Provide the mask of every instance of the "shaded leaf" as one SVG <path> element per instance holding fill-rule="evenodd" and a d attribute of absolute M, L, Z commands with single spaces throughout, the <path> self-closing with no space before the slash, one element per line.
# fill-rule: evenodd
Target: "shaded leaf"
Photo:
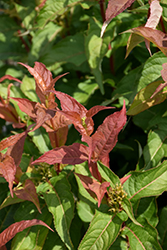
<path fill-rule="evenodd" d="M 167 207 L 163 207 L 161 211 L 160 210 L 159 220 L 159 224 L 158 222 L 157 228 L 159 235 L 159 241 L 162 247 L 162 249 L 165 249 L 167 246 L 167 222 L 166 218 L 167 214 Z"/>
<path fill-rule="evenodd" d="M 19 199 L 26 200 L 33 202 L 37 208 L 40 213 L 41 213 L 38 197 L 36 191 L 35 185 L 34 184 L 30 179 L 26 179 L 26 180 L 22 188 L 15 189 L 14 192 L 15 194 Z"/>
<path fill-rule="evenodd" d="M 25 220 L 18 222 L 15 223 L 11 225 L 0 234 L 0 247 L 4 245 L 16 235 L 17 233 L 22 231 L 28 227 L 34 226 L 37 225 L 41 225 L 45 226 L 51 230 L 52 231 L 53 231 L 49 226 L 42 221 L 35 219 L 31 220 Z"/>

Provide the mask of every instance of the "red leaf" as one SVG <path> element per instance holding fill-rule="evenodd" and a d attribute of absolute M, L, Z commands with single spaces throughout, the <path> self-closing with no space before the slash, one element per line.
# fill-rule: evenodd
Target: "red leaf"
<path fill-rule="evenodd" d="M 10 146 L 7 151 L 7 155 L 9 155 L 14 159 L 16 166 L 20 166 L 19 165 L 21 161 L 22 154 L 23 152 L 25 139 L 27 135 L 27 134 L 29 131 L 27 130 L 25 131 L 22 133 L 21 132 L 22 137 L 21 135 L 20 137 L 15 143 L 15 144 Z"/>
<path fill-rule="evenodd" d="M 145 27 L 139 27 L 126 31 L 128 32 L 132 32 L 139 35 L 143 37 L 149 41 L 153 43 L 167 56 L 167 38 L 166 34 L 159 30 L 155 30 L 151 28 Z"/>
<path fill-rule="evenodd" d="M 0 163 L 0 172 L 9 184 L 9 187 L 12 198 L 13 196 L 13 189 L 12 191 L 13 184 L 14 178 L 15 180 L 16 166 L 14 160 L 11 156 L 6 156 Z"/>
<path fill-rule="evenodd" d="M 65 111 L 70 111 L 75 112 L 79 114 L 81 118 L 84 117 L 86 117 L 87 109 L 82 105 L 78 102 L 72 97 L 62 92 L 57 91 L 53 91 L 53 92 L 60 101 L 62 110 Z"/>
<path fill-rule="evenodd" d="M 103 125 L 100 125 L 95 133 L 92 137 L 93 141 L 95 141 L 95 146 L 94 144 L 95 151 L 94 149 L 96 156 L 96 160 L 100 160 L 107 156 L 109 152 L 113 149 L 116 144 L 118 135 L 121 129 L 122 129 L 126 122 L 126 112 L 125 101 L 122 110 L 115 113 L 106 117 L 102 124 Z M 99 139 L 97 142 L 96 138 L 99 134 L 103 133 L 104 137 L 99 141 Z"/>
<path fill-rule="evenodd" d="M 107 187 L 111 186 L 109 182 L 105 182 L 101 183 L 90 177 L 75 173 L 80 179 L 84 187 L 93 198 L 94 198 L 94 195 L 92 195 L 92 192 L 95 193 L 98 199 L 98 207 L 100 206 L 102 199 L 104 196 L 104 195 L 107 191 Z"/>
<path fill-rule="evenodd" d="M 22 138 L 25 134 L 25 132 L 22 133 L 13 135 L 5 139 L 0 142 L 0 151 L 4 150 L 4 149 L 9 147 L 17 143 L 18 140 Z"/>
<path fill-rule="evenodd" d="M 45 162 L 51 165 L 56 163 L 69 164 L 76 165 L 74 164 L 79 164 L 87 160 L 88 158 L 88 147 L 85 146 L 85 145 L 77 143 L 75 143 L 69 146 L 63 146 L 59 148 L 56 148 L 47 152 L 36 160 L 32 162 L 32 164 L 36 164 L 40 162 Z"/>
<path fill-rule="evenodd" d="M 21 98 L 14 98 L 12 97 L 10 98 L 16 101 L 17 101 L 19 107 L 21 111 L 25 113 L 33 119 L 37 118 L 36 117 L 36 108 L 35 108 L 37 103 L 35 102 L 33 102 L 27 99 Z"/>
<path fill-rule="evenodd" d="M 9 241 L 19 232 L 20 232 L 29 227 L 37 225 L 41 225 L 46 227 L 52 231 L 53 231 L 47 224 L 40 220 L 34 219 L 32 220 L 23 220 L 19 222 L 17 222 L 11 225 L 0 234 L 0 247 L 1 247 L 7 243 Z"/>
<path fill-rule="evenodd" d="M 24 183 L 23 188 L 15 189 L 14 192 L 19 199 L 26 200 L 33 202 L 37 208 L 40 213 L 41 213 L 38 197 L 36 191 L 35 185 L 34 184 L 31 180 L 27 179 L 25 182 L 25 185 Z"/>
<path fill-rule="evenodd" d="M 102 37 L 107 26 L 113 18 L 122 12 L 130 6 L 131 6 L 131 4 L 136 0 L 109 0 L 106 12 L 106 19 L 102 27 L 101 36 Z"/>
<path fill-rule="evenodd" d="M 115 107 L 109 107 L 98 105 L 96 106 L 95 106 L 91 108 L 87 111 L 86 116 L 87 118 L 92 117 L 98 113 L 98 112 L 106 109 L 111 109 Z"/>
<path fill-rule="evenodd" d="M 167 82 L 167 63 L 165 63 L 162 65 L 163 69 L 161 70 L 161 74 L 164 81 Z"/>
<path fill-rule="evenodd" d="M 16 78 L 11 76 L 12 75 L 6 75 L 0 78 L 0 82 L 1 82 L 7 79 L 9 80 L 13 80 L 17 82 L 22 83 L 19 79 Z"/>
<path fill-rule="evenodd" d="M 53 148 L 59 147 L 65 145 L 67 139 L 68 131 L 68 126 L 64 126 L 66 127 L 59 128 L 57 131 L 49 132 L 48 133 L 52 147 Z"/>
<path fill-rule="evenodd" d="M 122 185 L 126 182 L 131 175 L 132 174 L 128 175 L 124 177 L 121 178 L 120 181 Z"/>
<path fill-rule="evenodd" d="M 98 207 L 99 207 L 104 196 L 104 195 L 107 191 L 107 187 L 108 187 L 110 186 L 110 182 L 103 182 L 102 184 L 98 182 L 94 182 L 93 184 L 88 184 L 88 185 L 90 189 L 91 190 L 95 193 L 98 199 Z"/>

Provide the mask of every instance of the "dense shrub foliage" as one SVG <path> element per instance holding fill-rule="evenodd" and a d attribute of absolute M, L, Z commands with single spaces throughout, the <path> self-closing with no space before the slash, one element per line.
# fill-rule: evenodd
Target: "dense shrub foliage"
<path fill-rule="evenodd" d="M 166 200 L 167 182 L 167 114 L 166 110 L 167 82 L 167 0 L 108 0 L 83 0 L 0 0 L 0 151 L 0 249 L 24 250 L 29 249 L 47 249 L 52 250 L 65 249 L 74 250 L 105 249 L 118 250 L 167 249 L 167 204 Z"/>

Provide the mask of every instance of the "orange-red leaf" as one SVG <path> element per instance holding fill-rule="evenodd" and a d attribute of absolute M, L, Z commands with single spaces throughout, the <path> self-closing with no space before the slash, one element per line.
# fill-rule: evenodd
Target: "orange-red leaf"
<path fill-rule="evenodd" d="M 121 130 L 125 124 L 126 122 L 126 112 L 125 101 L 122 110 L 114 113 L 105 118 L 105 119 L 102 124 L 98 127 L 98 128 L 94 135 L 93 133 L 92 139 L 94 142 L 94 150 L 96 157 L 97 160 L 100 160 L 107 156 L 112 149 L 113 149 L 117 142 L 118 135 Z M 101 140 L 96 140 L 96 137 L 101 133 L 105 136 L 101 137 Z"/>
<path fill-rule="evenodd" d="M 36 164 L 40 162 L 45 162 L 51 165 L 56 163 L 69 164 L 73 165 L 82 163 L 88 159 L 88 147 L 85 146 L 85 145 L 77 143 L 75 143 L 69 146 L 64 146 L 57 148 L 51 150 L 47 152 L 36 160 L 32 162 L 32 164 Z"/>
<path fill-rule="evenodd" d="M 98 207 L 99 207 L 104 196 L 104 195 L 107 191 L 107 187 L 111 186 L 109 182 L 105 182 L 101 183 L 94 179 L 88 176 L 80 175 L 82 174 L 75 173 L 80 179 L 84 187 L 90 195 L 94 198 L 94 194 L 92 194 L 92 192 L 96 194 L 98 201 Z"/>
<path fill-rule="evenodd" d="M 23 220 L 19 222 L 17 222 L 11 225 L 0 234 L 0 247 L 1 247 L 7 243 L 9 241 L 19 232 L 20 232 L 29 227 L 37 225 L 41 225 L 46 227 L 52 231 L 53 231 L 47 224 L 40 220 L 34 219 L 32 220 Z"/>
<path fill-rule="evenodd" d="M 0 174 L 2 174 L 2 175 L 6 180 L 9 184 L 9 187 L 12 198 L 13 196 L 13 189 L 12 191 L 13 184 L 14 178 L 15 180 L 16 166 L 14 160 L 11 156 L 6 156 L 0 163 Z"/>

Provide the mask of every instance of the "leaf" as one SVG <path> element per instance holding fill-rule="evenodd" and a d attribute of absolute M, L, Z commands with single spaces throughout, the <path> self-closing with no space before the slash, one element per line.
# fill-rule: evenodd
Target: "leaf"
<path fill-rule="evenodd" d="M 156 28 L 158 24 L 162 14 L 163 9 L 160 4 L 158 0 L 153 0 L 152 2 L 151 0 L 150 9 L 150 15 L 145 25 L 145 27 L 148 27 L 154 29 Z"/>
<path fill-rule="evenodd" d="M 94 135 L 93 133 L 92 139 L 94 140 L 95 137 L 95 140 L 99 133 L 101 133 L 105 136 L 99 141 L 96 141 L 95 144 L 94 149 L 96 156 L 99 160 L 108 155 L 111 150 L 113 149 L 116 144 L 118 135 L 121 129 L 122 129 L 126 122 L 126 112 L 125 101 L 122 110 L 110 115 L 106 117 L 102 124 L 98 128 Z"/>
<path fill-rule="evenodd" d="M 167 207 L 163 207 L 161 211 L 160 210 L 159 222 L 157 226 L 157 228 L 159 235 L 159 241 L 162 247 L 162 249 L 165 249 L 167 246 L 167 223 L 166 219 L 167 211 Z"/>
<path fill-rule="evenodd" d="M 77 210 L 78 214 L 82 221 L 86 222 L 90 222 L 92 219 L 94 215 L 94 211 L 92 211 L 91 207 L 86 203 L 81 200 L 77 203 Z"/>
<path fill-rule="evenodd" d="M 37 191 L 41 193 L 43 195 L 49 210 L 52 214 L 53 215 L 54 225 L 61 239 L 66 245 L 69 249 L 74 249 L 70 238 L 70 232 L 69 234 L 70 225 L 74 215 L 74 201 L 73 196 L 70 190 L 70 186 L 67 180 L 66 175 L 63 171 L 60 175 L 52 178 L 50 180 L 48 183 L 42 183 L 39 187 L 38 185 Z"/>
<path fill-rule="evenodd" d="M 16 141 L 18 141 L 23 137 L 25 136 L 25 132 L 21 133 L 20 133 L 7 137 L 9 138 L 3 139 L 0 143 L 0 151 L 4 150 L 4 149 L 9 147 L 12 146 L 18 142 Z"/>
<path fill-rule="evenodd" d="M 167 41 L 166 34 L 159 30 L 155 30 L 151 28 L 147 27 L 136 27 L 138 28 L 133 28 L 130 30 L 125 32 L 132 32 L 143 37 L 149 41 L 155 44 L 164 54 L 165 55 L 167 56 Z"/>
<path fill-rule="evenodd" d="M 17 233 L 22 231 L 28 227 L 30 227 L 36 225 L 41 225 L 45 226 L 51 230 L 52 231 L 53 231 L 49 226 L 42 221 L 35 219 L 31 220 L 25 220 L 18 222 L 15 223 L 11 225 L 0 234 L 0 247 L 4 245 L 16 235 Z"/>
<path fill-rule="evenodd" d="M 82 1 L 74 0 L 70 0 L 67 2 L 66 0 L 62 0 L 55 3 L 52 2 L 52 0 L 47 0 L 44 6 L 40 12 L 39 13 L 37 21 L 37 27 L 43 28 L 44 26 L 48 21 L 55 20 L 55 19 L 58 15 L 62 15 L 68 8 L 76 4 L 79 4 L 77 3 Z"/>
<path fill-rule="evenodd" d="M 145 197 L 147 198 L 142 198 L 138 203 L 136 210 L 134 212 L 137 219 L 141 224 L 144 223 L 145 219 L 149 222 L 148 223 L 154 227 L 156 227 L 159 220 L 158 215 L 157 216 L 158 211 L 157 202 L 155 197 Z"/>
<path fill-rule="evenodd" d="M 163 92 L 158 94 L 157 91 L 156 91 L 158 86 L 159 86 L 160 82 L 161 81 L 157 81 L 150 84 L 143 89 L 139 91 L 135 97 L 135 98 L 131 105 L 129 110 L 127 111 L 127 115 L 135 115 L 149 108 L 162 102 L 166 99 L 166 94 L 164 93 L 163 95 Z M 155 91 L 157 92 L 156 93 L 155 95 Z M 154 92 L 154 97 L 153 95 Z"/>
<path fill-rule="evenodd" d="M 73 144 L 68 146 L 64 146 L 57 148 L 51 150 L 47 152 L 40 157 L 36 160 L 32 162 L 32 164 L 36 164 L 40 162 L 45 162 L 51 165 L 56 163 L 69 164 L 76 165 L 74 164 L 79 164 L 87 160 L 88 159 L 87 148 L 87 147 L 82 144 L 76 143 Z"/>
<path fill-rule="evenodd" d="M 93 249 L 102 250 L 100 249 L 107 250 L 117 237 L 121 228 L 122 222 L 116 215 L 110 215 L 96 211 L 94 218 L 92 220 L 88 229 L 78 248 L 78 250 L 83 250 L 81 249 L 87 250 L 92 248 Z"/>
<path fill-rule="evenodd" d="M 107 191 L 107 187 L 111 186 L 110 185 L 110 182 L 105 182 L 101 183 L 92 178 L 91 178 L 88 176 L 86 176 L 79 174 L 76 173 L 76 174 L 80 179 L 85 189 L 87 190 L 90 195 L 92 195 L 92 192 L 96 194 L 98 201 L 98 207 L 99 207 L 104 196 L 104 195 Z"/>
<path fill-rule="evenodd" d="M 167 140 L 166 131 L 165 127 L 161 126 L 163 127 L 158 129 L 154 131 L 150 131 L 150 132 L 148 135 L 147 145 L 144 147 L 143 154 L 145 162 L 144 169 L 148 169 L 154 167 L 156 167 L 167 154 L 167 149 L 166 142 Z"/>
<path fill-rule="evenodd" d="M 113 18 L 122 12 L 130 6 L 131 6 L 131 4 L 136 0 L 116 0 L 118 1 L 113 0 L 109 0 L 108 5 L 106 10 L 105 19 L 106 19 L 103 25 L 101 33 L 101 37 L 102 37 L 107 26 Z"/>
<path fill-rule="evenodd" d="M 120 180 L 118 176 L 109 168 L 104 165 L 100 162 L 96 163 L 98 164 L 98 169 L 102 177 L 102 178 L 108 182 L 110 182 L 111 187 L 114 187 L 115 185 L 120 183 Z"/>
<path fill-rule="evenodd" d="M 10 80 L 16 81 L 17 82 L 21 83 L 23 82 L 18 79 L 10 75 L 6 75 L 0 78 L 0 82 L 2 82 L 7 79 Z"/>
<path fill-rule="evenodd" d="M 124 189 L 128 195 L 130 202 L 135 201 L 143 197 L 153 196 L 157 196 L 161 194 L 165 191 L 167 190 L 167 181 L 166 183 L 167 175 L 167 163 L 165 160 L 161 165 L 155 168 L 142 172 L 131 172 L 131 176 L 130 177 L 124 184 Z"/>
<path fill-rule="evenodd" d="M 142 227 L 136 225 L 132 223 L 128 226 L 125 226 L 124 230 L 123 228 L 123 234 L 127 236 L 129 240 L 129 244 L 131 249 L 145 250 L 149 249 L 152 250 L 156 249 L 157 250 L 161 250 L 161 246 L 159 245 L 157 232 L 155 228 L 154 228 L 145 220 L 144 226 Z"/>
<path fill-rule="evenodd" d="M 0 163 L 0 174 L 2 174 L 2 175 L 6 180 L 8 182 L 11 195 L 13 198 L 13 190 L 12 190 L 14 179 L 15 179 L 16 167 L 14 160 L 11 156 L 5 156 L 5 157 Z"/>
<path fill-rule="evenodd" d="M 11 243 L 11 250 L 28 250 L 26 249 L 33 250 L 34 248 L 38 248 L 40 250 L 42 250 L 46 240 L 49 231 L 54 235 L 56 236 L 56 233 L 51 232 L 48 228 L 39 226 L 35 226 L 37 227 L 30 227 L 15 235 L 15 236 Z M 30 220 L 34 219 L 35 218 L 41 221 L 43 221 L 49 226 L 51 226 L 52 222 L 52 216 L 48 210 L 46 205 L 45 204 L 44 200 L 40 200 L 41 202 L 41 209 L 42 213 L 40 214 L 37 209 L 35 205 L 31 202 L 25 200 L 22 204 L 21 202 L 20 205 L 16 211 L 15 209 L 14 217 L 15 221 Z"/>
<path fill-rule="evenodd" d="M 32 140 L 34 144 L 35 144 L 39 151 L 43 154 L 48 151 L 49 151 L 51 147 L 50 148 L 50 143 L 49 138 L 47 133 L 43 127 L 40 127 L 34 131 L 28 134 L 32 137 Z"/>
<path fill-rule="evenodd" d="M 40 213 L 41 213 L 38 197 L 36 191 L 35 185 L 34 184 L 30 179 L 26 179 L 26 180 L 22 188 L 15 189 L 14 192 L 15 194 L 19 199 L 26 200 L 33 202 L 37 208 Z"/>
<path fill-rule="evenodd" d="M 126 212 L 128 216 L 133 222 L 135 224 L 139 226 L 142 226 L 135 218 L 134 216 L 131 202 L 126 198 L 125 198 L 122 203 L 122 207 L 125 212 Z"/>
<path fill-rule="evenodd" d="M 33 102 L 27 99 L 21 98 L 10 98 L 14 100 L 18 103 L 18 105 L 22 112 L 24 112 L 33 119 L 37 118 L 36 117 L 36 104 L 38 103 L 34 102 Z"/>
<path fill-rule="evenodd" d="M 84 44 L 84 34 L 82 33 L 77 33 L 72 36 L 68 36 L 60 41 L 56 44 L 52 46 L 52 48 L 43 55 L 40 59 L 42 62 L 48 66 L 55 64 L 56 62 L 71 63 L 78 67 L 83 64 L 86 60 Z M 52 1 L 50 6 L 54 4 L 53 3 Z M 49 16 L 50 18 L 50 13 Z"/>

